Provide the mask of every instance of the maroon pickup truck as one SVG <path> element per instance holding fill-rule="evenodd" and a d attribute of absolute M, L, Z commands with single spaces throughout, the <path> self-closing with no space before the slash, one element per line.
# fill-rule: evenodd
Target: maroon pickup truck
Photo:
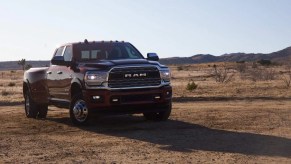
<path fill-rule="evenodd" d="M 142 113 L 146 119 L 160 121 L 167 120 L 171 112 L 172 88 L 170 85 L 170 73 L 169 68 L 157 62 L 160 58 L 154 53 L 148 53 L 145 59 L 138 50 L 131 44 L 127 42 L 107 42 L 103 41 L 97 42 L 89 42 L 86 40 L 83 42 L 66 44 L 59 47 L 55 51 L 49 67 L 36 68 L 32 68 L 24 73 L 23 86 L 23 93 L 25 100 L 25 112 L 27 117 L 32 118 L 46 118 L 49 104 L 62 108 L 69 108 L 70 117 L 73 124 L 80 125 L 84 124 L 96 114 L 127 114 Z"/>

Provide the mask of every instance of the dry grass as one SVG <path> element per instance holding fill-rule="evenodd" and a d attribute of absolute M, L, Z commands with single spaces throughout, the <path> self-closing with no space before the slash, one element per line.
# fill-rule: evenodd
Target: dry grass
<path fill-rule="evenodd" d="M 219 67 L 225 64 L 230 70 L 234 75 L 233 79 L 227 83 L 217 83 L 210 73 L 213 68 L 214 63 L 211 64 L 202 64 L 183 66 L 188 69 L 179 70 L 179 72 L 176 68 L 180 66 L 170 66 L 172 73 L 173 78 L 172 82 L 174 97 L 206 97 L 204 98 L 213 97 L 226 97 L 230 98 L 234 97 L 247 98 L 251 98 L 264 97 L 277 99 L 280 98 L 291 98 L 290 88 L 286 88 L 285 82 L 279 77 L 275 76 L 273 80 L 253 80 L 249 77 L 249 73 L 252 69 L 250 65 L 247 70 L 243 73 L 236 70 L 237 63 L 215 63 Z M 265 67 L 259 66 L 259 69 L 266 70 L 271 70 L 276 76 L 280 72 L 287 73 L 284 66 L 279 66 Z M 190 81 L 194 81 L 199 87 L 193 92 L 187 91 L 186 86 Z M 262 71 L 263 74 L 265 71 Z"/>
<path fill-rule="evenodd" d="M 206 64 L 198 64 L 178 66 L 171 65 L 170 67 L 172 74 L 173 97 L 190 97 L 194 98 L 197 97 L 202 98 L 225 97 L 230 99 L 233 98 L 262 98 L 266 97 L 272 99 L 291 98 L 290 86 L 288 89 L 281 77 L 288 74 L 288 67 L 282 66 L 275 66 L 267 67 L 259 66 L 255 69 L 266 70 L 272 70 L 275 75 L 273 80 L 254 80 L 249 76 L 252 69 L 252 63 L 246 63 L 247 67 L 243 72 L 237 70 L 238 63 L 208 63 Z M 23 71 L 2 71 L 0 74 L 1 79 L 0 82 L 0 88 L 1 92 L 7 92 L 7 94 L 0 94 L 0 103 L 19 103 L 23 102 L 22 89 L 22 85 Z M 227 67 L 232 74 L 234 74 L 233 79 L 227 83 L 220 83 L 216 82 L 211 73 L 214 64 L 218 67 Z M 187 90 L 187 84 L 192 81 L 199 86 L 196 89 L 192 91 Z"/>
<path fill-rule="evenodd" d="M 23 71 L 1 71 L 0 74 L 1 79 L 0 82 L 0 88 L 1 92 L 0 97 L 0 103 L 19 103 L 23 101 L 22 90 L 23 75 Z"/>

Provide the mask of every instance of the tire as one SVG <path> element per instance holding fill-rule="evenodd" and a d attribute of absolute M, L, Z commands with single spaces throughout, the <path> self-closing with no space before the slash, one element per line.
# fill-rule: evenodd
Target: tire
<path fill-rule="evenodd" d="M 76 94 L 78 95 L 75 95 L 71 102 L 70 107 L 70 118 L 73 124 L 78 126 L 86 124 L 89 118 L 90 114 L 89 109 L 87 107 L 86 103 L 81 94 Z"/>
<path fill-rule="evenodd" d="M 161 112 L 151 112 L 143 113 L 144 116 L 146 120 L 160 121 L 164 121 L 168 120 L 169 117 L 171 113 L 172 105 L 170 102 L 165 108 L 164 106 L 165 110 Z"/>
<path fill-rule="evenodd" d="M 35 102 L 31 99 L 30 93 L 28 90 L 25 94 L 25 111 L 26 117 L 31 118 L 36 118 L 38 114 L 38 108 Z"/>
<path fill-rule="evenodd" d="M 48 105 L 39 105 L 38 107 L 39 111 L 38 114 L 38 118 L 45 119 L 47 115 L 48 109 Z"/>

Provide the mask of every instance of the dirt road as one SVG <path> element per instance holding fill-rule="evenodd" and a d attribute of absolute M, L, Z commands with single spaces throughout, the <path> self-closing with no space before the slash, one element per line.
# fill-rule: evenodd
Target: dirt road
<path fill-rule="evenodd" d="M 203 101 L 184 101 L 174 100 L 173 112 L 168 122 L 157 122 L 145 121 L 141 115 L 105 117 L 98 118 L 85 127 L 73 127 L 68 117 L 68 111 L 53 107 L 49 107 L 48 118 L 44 120 L 30 119 L 25 118 L 23 107 L 19 105 L 13 106 L 0 106 L 0 163 L 11 162 L 24 162 L 73 163 L 152 163 L 195 163 L 199 162 L 208 163 L 243 163 L 247 162 L 256 163 L 291 163 L 291 101 L 283 100 L 269 100 Z"/>

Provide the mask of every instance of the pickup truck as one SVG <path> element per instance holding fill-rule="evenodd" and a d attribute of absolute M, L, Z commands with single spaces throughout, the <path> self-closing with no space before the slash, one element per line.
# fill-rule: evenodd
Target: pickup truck
<path fill-rule="evenodd" d="M 159 58 L 156 53 L 148 53 L 146 58 L 131 44 L 127 42 L 113 41 L 95 41 L 89 42 L 86 40 L 83 42 L 71 43 L 65 44 L 56 49 L 53 56 L 49 67 L 31 68 L 24 73 L 23 84 L 23 94 L 25 101 L 25 113 L 28 118 L 46 118 L 49 104 L 57 107 L 69 109 L 70 118 L 73 124 L 78 125 L 82 125 L 95 116 L 101 114 L 130 114 L 141 113 L 148 120 L 162 121 L 167 120 L 170 115 L 172 106 L 171 102 L 172 98 L 172 88 L 170 84 L 170 71 L 168 67 L 162 65 L 158 62 Z"/>

